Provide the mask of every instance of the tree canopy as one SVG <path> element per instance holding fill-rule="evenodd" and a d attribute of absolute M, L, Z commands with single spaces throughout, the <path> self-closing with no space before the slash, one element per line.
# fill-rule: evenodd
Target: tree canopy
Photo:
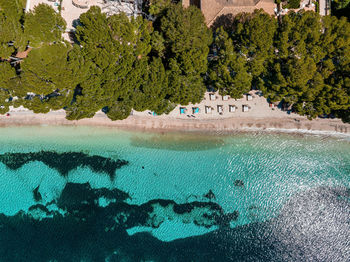
<path fill-rule="evenodd" d="M 241 98 L 243 93 L 249 92 L 251 88 L 252 78 L 251 74 L 248 71 L 247 60 L 245 56 L 235 50 L 232 39 L 228 37 L 228 35 L 223 28 L 219 28 L 216 32 L 215 36 L 214 45 L 218 51 L 217 58 L 215 58 L 211 61 L 209 74 L 210 78 L 210 84 L 219 90 L 220 95 L 229 95 L 233 98 Z"/>
<path fill-rule="evenodd" d="M 271 102 L 279 101 L 299 114 L 312 118 L 325 114 L 333 114 L 349 121 L 350 101 L 350 24 L 346 20 L 330 16 L 322 17 L 314 12 L 290 12 L 279 20 L 259 10 L 252 13 L 242 13 L 225 20 L 225 27 L 218 27 L 214 32 L 206 26 L 204 18 L 199 9 L 193 6 L 184 9 L 181 4 L 176 4 L 171 1 L 150 1 L 154 18 L 150 21 L 143 17 L 127 17 L 124 13 L 108 16 L 97 7 L 92 7 L 80 16 L 80 22 L 76 29 L 76 43 L 68 43 L 61 38 L 65 28 L 65 20 L 48 5 L 41 4 L 28 13 L 23 14 L 23 0 L 0 1 L 0 113 L 6 113 L 10 105 L 21 106 L 43 113 L 59 109 L 66 109 L 68 119 L 78 119 L 92 117 L 101 109 L 112 120 L 123 119 L 129 116 L 133 108 L 138 111 L 151 110 L 159 114 L 170 112 L 178 103 L 183 105 L 200 102 L 208 86 L 218 89 L 220 94 L 238 98 L 251 89 L 260 89 Z M 32 48 L 27 57 L 20 61 L 10 58 L 28 47 Z"/>
<path fill-rule="evenodd" d="M 287 107 L 292 107 L 295 112 L 312 118 L 326 114 L 334 114 L 342 116 L 348 112 L 350 105 L 349 71 L 350 51 L 350 25 L 345 18 L 340 19 L 330 16 L 321 17 L 318 13 L 309 11 L 291 12 L 283 16 L 279 25 L 275 19 L 260 11 L 256 11 L 252 14 L 244 14 L 238 15 L 233 19 L 232 26 L 217 30 L 214 45 L 218 50 L 217 58 L 211 62 L 210 75 L 210 83 L 222 93 L 237 97 L 247 91 L 243 86 L 248 85 L 252 76 L 252 87 L 262 90 L 265 96 L 272 101 L 280 101 Z"/>
<path fill-rule="evenodd" d="M 207 69 L 207 58 L 209 51 L 209 46 L 212 41 L 211 31 L 206 26 L 204 17 L 197 7 L 191 7 L 184 9 L 180 3 L 170 8 L 165 12 L 164 16 L 159 19 L 159 24 L 156 23 L 156 29 L 164 40 L 164 52 L 163 61 L 168 73 L 168 85 L 172 88 L 169 94 L 169 98 L 171 102 L 179 104 L 184 104 L 200 102 L 203 98 L 206 88 L 203 81 L 202 75 L 206 73 Z"/>
<path fill-rule="evenodd" d="M 46 4 L 40 4 L 36 6 L 35 5 L 34 9 L 25 14 L 24 21 L 24 30 L 25 38 L 29 41 L 29 45 L 33 47 L 39 47 L 43 43 L 50 43 L 62 40 L 62 34 L 66 28 L 66 23 L 64 19 L 59 14 L 54 11 L 54 9 Z"/>
<path fill-rule="evenodd" d="M 51 109 L 56 110 L 68 106 L 73 96 L 74 90 L 77 80 L 77 72 L 79 69 L 74 67 L 67 59 L 67 57 L 70 47 L 63 43 L 57 43 L 55 44 L 45 45 L 37 49 L 33 49 L 25 60 L 21 63 L 20 88 L 15 89 L 15 96 L 26 98 L 21 101 L 30 109 L 34 110 L 34 112 L 46 112 Z"/>
<path fill-rule="evenodd" d="M 154 24 L 141 17 L 129 18 L 124 14 L 113 15 L 108 17 L 97 7 L 93 7 L 87 12 L 81 15 L 80 20 L 81 25 L 77 29 L 76 35 L 80 45 L 77 51 L 71 59 L 82 61 L 88 73 L 85 78 L 81 78 L 77 95 L 74 97 L 74 101 L 67 109 L 69 119 L 76 119 L 93 116 L 98 110 L 102 110 L 113 120 L 126 118 L 130 113 L 132 109 L 139 110 L 149 109 L 160 114 L 168 112 L 178 103 L 187 104 L 201 101 L 205 91 L 202 75 L 207 72 L 207 57 L 211 40 L 211 33 L 205 24 L 203 16 L 197 8 L 183 9 L 181 5 L 171 4 L 171 8 L 167 9 L 159 16 Z"/>
<path fill-rule="evenodd" d="M 313 118 L 319 115 L 333 113 L 336 111 L 349 108 L 350 104 L 348 79 L 349 75 L 346 71 L 349 64 L 350 32 L 350 24 L 344 19 L 338 19 L 330 16 L 320 17 L 316 12 L 294 13 L 293 12 L 283 17 L 280 33 L 276 37 L 277 41 L 274 59 L 270 67 L 269 74 L 265 82 L 264 91 L 268 97 L 275 101 L 283 101 L 293 106 L 294 110 L 298 113 Z"/>
<path fill-rule="evenodd" d="M 161 14 L 164 10 L 171 7 L 174 1 L 170 0 L 147 0 L 149 1 L 145 1 L 146 8 L 148 13 L 153 16 L 157 16 Z"/>
<path fill-rule="evenodd" d="M 261 10 L 255 10 L 253 14 L 247 13 L 243 13 L 236 16 L 234 21 L 232 31 L 228 33 L 231 35 L 236 51 L 243 54 L 246 58 L 250 70 L 256 85 L 264 76 L 268 69 L 268 64 L 271 60 L 274 52 L 273 43 L 277 28 L 277 20 L 273 17 L 265 13 Z"/>
<path fill-rule="evenodd" d="M 25 41 L 23 36 L 23 32 L 21 24 L 21 21 L 24 15 L 23 10 L 23 1 L 19 0 L 14 0 L 10 1 L 6 0 L 0 0 L 0 58 L 4 59 L 7 58 L 18 49 L 21 51 L 23 51 L 25 47 Z"/>
<path fill-rule="evenodd" d="M 80 19 L 81 25 L 77 29 L 77 38 L 81 46 L 71 59 L 82 61 L 84 67 L 88 72 L 85 77 L 81 78 L 79 84 L 80 91 L 74 102 L 68 109 L 68 117 L 73 119 L 92 116 L 99 110 L 105 108 L 108 116 L 113 119 L 118 119 L 127 117 L 133 107 L 133 96 L 139 90 L 143 81 L 143 77 L 147 71 L 148 54 L 151 49 L 150 44 L 153 28 L 150 22 L 140 17 L 129 19 L 124 13 L 108 17 L 97 7 L 92 7 L 88 12 L 82 15 Z"/>
<path fill-rule="evenodd" d="M 13 81 L 16 77 L 16 72 L 14 68 L 8 63 L 0 63 L 0 113 L 3 114 L 9 111 L 9 107 L 11 104 L 9 100 L 9 99 L 12 94 L 12 90 L 14 86 L 14 82 Z"/>

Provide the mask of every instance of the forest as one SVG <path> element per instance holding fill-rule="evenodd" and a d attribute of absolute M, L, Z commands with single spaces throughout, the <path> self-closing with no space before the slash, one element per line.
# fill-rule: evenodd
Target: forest
<path fill-rule="evenodd" d="M 73 44 L 63 39 L 62 35 L 67 27 L 63 18 L 48 5 L 41 4 L 28 13 L 24 13 L 24 0 L 0 0 L 0 114 L 8 112 L 10 106 L 17 107 L 21 105 L 37 113 L 46 113 L 52 110 L 64 109 L 69 120 L 93 117 L 100 109 L 112 120 L 125 119 L 134 110 L 140 111 L 149 110 L 161 114 L 170 112 L 177 105 L 201 102 L 207 89 L 218 90 L 220 94 L 240 98 L 251 89 L 260 90 L 269 102 L 280 102 L 282 106 L 311 119 L 320 116 L 331 115 L 350 122 L 350 24 L 345 17 L 325 16 L 309 11 L 291 12 L 279 19 L 257 10 L 253 13 L 243 13 L 218 19 L 211 28 L 207 27 L 202 13 L 195 7 L 183 8 L 181 4 L 164 0 L 156 2 L 151 0 L 145 10 L 150 16 L 131 18 L 122 13 L 107 17 L 98 7 L 93 7 L 80 16 Z M 25 58 L 19 58 L 25 52 Z"/>

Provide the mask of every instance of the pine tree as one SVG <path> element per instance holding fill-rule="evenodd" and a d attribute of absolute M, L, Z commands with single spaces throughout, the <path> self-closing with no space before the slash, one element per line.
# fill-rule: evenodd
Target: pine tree
<path fill-rule="evenodd" d="M 229 38 L 227 33 L 225 32 L 223 28 L 220 28 L 216 31 L 214 44 L 218 51 L 218 57 L 212 60 L 210 67 L 209 74 L 210 78 L 210 82 L 215 88 L 219 90 L 220 95 L 229 95 L 233 98 L 241 98 L 243 94 L 250 91 L 251 87 L 252 76 L 248 71 L 247 62 L 244 56 L 234 50 L 232 39 Z"/>

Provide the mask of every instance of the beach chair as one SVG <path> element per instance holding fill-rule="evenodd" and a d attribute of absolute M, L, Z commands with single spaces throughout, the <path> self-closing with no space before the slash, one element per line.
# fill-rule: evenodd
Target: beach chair
<path fill-rule="evenodd" d="M 229 105 L 229 112 L 232 113 L 236 111 L 236 106 L 234 105 Z"/>
<path fill-rule="evenodd" d="M 212 107 L 210 106 L 205 106 L 205 113 L 207 114 L 211 114 L 212 112 Z"/>
<path fill-rule="evenodd" d="M 242 112 L 248 112 L 250 108 L 248 105 L 242 105 Z"/>
<path fill-rule="evenodd" d="M 198 107 L 193 107 L 192 110 L 193 115 L 194 114 L 198 114 L 200 111 Z"/>
<path fill-rule="evenodd" d="M 186 114 L 187 110 L 186 108 L 182 107 L 180 107 L 180 114 Z"/>
<path fill-rule="evenodd" d="M 223 105 L 218 105 L 217 108 L 218 113 L 221 115 L 223 114 Z"/>

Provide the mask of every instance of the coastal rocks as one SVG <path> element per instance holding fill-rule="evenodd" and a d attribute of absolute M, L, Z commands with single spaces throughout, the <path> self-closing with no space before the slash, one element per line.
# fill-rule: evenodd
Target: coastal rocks
<path fill-rule="evenodd" d="M 146 233 L 142 231 L 134 236 L 129 236 L 127 230 L 137 227 L 152 229 L 157 229 L 161 227 L 167 228 L 172 223 L 192 227 L 191 229 L 207 232 L 202 230 L 216 230 L 227 227 L 230 223 L 238 218 L 238 212 L 226 213 L 219 204 L 212 202 L 203 202 L 197 201 L 179 204 L 172 200 L 166 199 L 154 199 L 140 205 L 133 205 L 126 202 L 130 197 L 127 193 L 117 189 L 109 189 L 105 188 L 97 189 L 92 188 L 89 183 L 67 183 L 59 197 L 46 204 L 41 203 L 31 206 L 27 212 L 22 211 L 13 216 L 0 216 L 0 244 L 5 245 L 4 239 L 8 241 L 18 240 L 22 241 L 18 252 L 22 254 L 19 250 L 27 250 L 22 253 L 29 257 L 29 261 L 70 261 L 71 247 L 80 243 L 84 243 L 84 245 L 78 245 L 82 254 L 87 254 L 91 261 L 104 261 L 100 254 L 106 254 L 105 249 L 106 245 L 117 249 L 123 247 L 129 240 Z M 38 260 L 37 253 L 30 253 L 26 248 L 27 244 L 40 251 L 42 258 Z M 33 191 L 33 197 L 38 201 L 42 202 L 39 185 Z M 10 261 L 0 246 L 0 260 Z M 90 243 L 93 245 L 96 252 L 83 248 Z M 163 243 L 157 239 L 152 239 L 150 243 Z M 213 192 L 209 192 L 209 198 L 215 198 Z M 45 241 L 39 240 L 41 236 L 45 236 Z"/>
<path fill-rule="evenodd" d="M 150 219 L 148 226 L 157 227 L 166 220 L 174 220 L 181 221 L 186 224 L 192 222 L 198 226 L 202 226 L 206 228 L 209 228 L 213 226 L 227 226 L 231 220 L 236 220 L 238 217 L 238 212 L 231 213 L 225 214 L 221 206 L 215 203 L 207 202 L 194 202 L 182 204 L 177 204 L 173 201 L 168 201 L 168 204 L 166 206 L 164 201 L 160 202 L 153 201 L 155 202 L 152 204 L 153 212 L 149 214 Z"/>
<path fill-rule="evenodd" d="M 37 186 L 33 191 L 33 196 L 35 201 L 38 202 L 42 200 L 42 197 L 39 191 L 39 187 L 41 186 Z"/>
<path fill-rule="evenodd" d="M 83 206 L 92 205 L 98 205 L 100 197 L 113 202 L 122 202 L 130 198 L 129 194 L 117 189 L 110 190 L 106 188 L 96 189 L 92 189 L 89 183 L 85 183 L 81 184 L 77 183 L 67 183 L 60 196 L 57 202 L 58 207 L 71 211 L 77 210 Z"/>
<path fill-rule="evenodd" d="M 208 190 L 210 191 L 204 195 L 204 197 L 210 200 L 216 200 L 216 198 L 212 190 Z"/>
<path fill-rule="evenodd" d="M 238 211 L 226 214 L 219 204 L 212 202 L 204 202 L 196 201 L 188 203 L 177 204 L 175 201 L 166 199 L 157 199 L 151 200 L 141 205 L 136 205 L 128 204 L 124 201 L 131 198 L 128 194 L 120 190 L 116 189 L 111 190 L 106 188 L 96 189 L 91 188 L 90 183 L 67 183 L 58 199 L 52 201 L 46 204 L 38 204 L 29 208 L 28 215 L 38 221 L 40 221 L 44 218 L 53 218 L 63 217 L 67 219 L 72 219 L 83 223 L 96 220 L 98 217 L 104 231 L 108 227 L 108 232 L 112 232 L 116 230 L 126 229 L 138 226 L 157 228 L 164 222 L 173 220 L 181 223 L 188 224 L 192 223 L 199 227 L 209 228 L 213 226 L 226 227 L 232 221 L 238 219 Z M 34 198 L 38 201 L 42 201 L 38 186 L 33 191 Z"/>
<path fill-rule="evenodd" d="M 26 213 L 22 211 L 18 212 L 22 217 L 27 216 L 35 220 L 40 221 L 47 218 L 51 219 L 60 217 L 64 217 L 67 213 L 65 211 L 57 207 L 55 201 L 53 201 L 45 205 L 41 204 L 37 204 L 30 207 Z"/>
<path fill-rule="evenodd" d="M 51 218 L 54 216 L 54 212 L 49 211 L 44 205 L 38 204 L 39 205 L 31 206 L 28 210 L 27 214 L 30 218 L 31 217 L 36 220 L 40 221 L 45 218 Z"/>
<path fill-rule="evenodd" d="M 121 190 L 115 189 L 111 190 L 106 188 L 98 189 L 92 189 L 90 184 L 67 183 L 60 196 L 57 201 L 57 207 L 67 212 L 68 216 L 72 216 L 81 221 L 89 221 L 92 217 L 97 215 L 103 218 L 109 226 L 109 231 L 113 228 L 129 228 L 139 226 L 157 228 L 164 222 L 173 220 L 180 221 L 185 224 L 192 223 L 200 227 L 208 228 L 212 226 L 228 226 L 230 222 L 238 219 L 238 211 L 226 214 L 219 204 L 212 202 L 204 202 L 196 201 L 188 203 L 178 204 L 174 200 L 160 199 L 151 200 L 141 205 L 133 205 L 125 203 L 125 200 L 130 199 L 129 195 Z"/>
<path fill-rule="evenodd" d="M 260 208 L 256 205 L 250 205 L 247 211 L 247 215 L 248 219 L 252 222 L 257 222 L 263 220 L 264 214 L 264 210 Z"/>
<path fill-rule="evenodd" d="M 0 155 L 0 162 L 4 163 L 9 169 L 15 170 L 30 162 L 36 161 L 40 161 L 51 168 L 55 169 L 63 176 L 67 176 L 70 171 L 75 169 L 79 167 L 86 167 L 90 168 L 93 172 L 102 173 L 107 173 L 111 179 L 114 179 L 116 170 L 128 164 L 128 161 L 119 159 L 117 160 L 96 155 L 90 156 L 84 153 L 80 152 L 65 152 L 61 153 L 50 151 L 38 151 L 40 152 L 20 153 L 7 153 Z"/>
<path fill-rule="evenodd" d="M 348 191 L 341 189 L 318 188 L 294 195 L 284 206 L 277 217 L 263 222 L 252 223 L 234 228 L 220 227 L 216 230 L 199 236 L 186 237 L 167 242 L 161 241 L 146 231 L 130 236 L 125 229 L 132 226 L 147 227 L 148 221 L 156 223 L 153 217 L 158 217 L 158 227 L 164 221 L 171 218 L 191 223 L 195 219 L 195 223 L 202 224 L 201 212 L 205 212 L 207 216 L 211 213 L 221 215 L 220 207 L 212 203 L 207 206 L 202 203 L 188 203 L 193 207 L 176 207 L 180 214 L 174 212 L 174 206 L 182 206 L 173 201 L 155 199 L 140 206 L 123 203 L 112 203 L 104 208 L 95 205 L 95 201 L 90 201 L 90 212 L 84 213 L 75 212 L 61 215 L 46 206 L 38 205 L 31 207 L 28 213 L 22 211 L 13 216 L 0 215 L 0 261 L 36 261 L 40 262 L 53 261 L 171 261 L 225 262 L 234 261 L 267 261 L 271 262 L 290 261 L 333 261 L 338 262 L 349 261 L 349 241 L 350 205 Z M 225 217 L 232 220 L 239 215 L 235 211 Z M 80 189 L 87 191 L 90 188 L 86 185 Z M 212 221 L 212 217 L 205 217 L 208 221 Z M 142 221 L 140 215 L 148 218 Z"/>
<path fill-rule="evenodd" d="M 236 180 L 235 179 L 234 184 L 235 187 L 239 187 L 243 188 L 244 186 L 244 182 L 241 180 Z"/>
<path fill-rule="evenodd" d="M 208 192 L 202 195 L 196 195 L 192 194 L 190 195 L 186 198 L 186 202 L 192 202 L 201 201 L 206 202 L 207 200 L 211 201 L 215 201 L 216 199 L 216 197 L 212 190 L 210 189 Z"/>

